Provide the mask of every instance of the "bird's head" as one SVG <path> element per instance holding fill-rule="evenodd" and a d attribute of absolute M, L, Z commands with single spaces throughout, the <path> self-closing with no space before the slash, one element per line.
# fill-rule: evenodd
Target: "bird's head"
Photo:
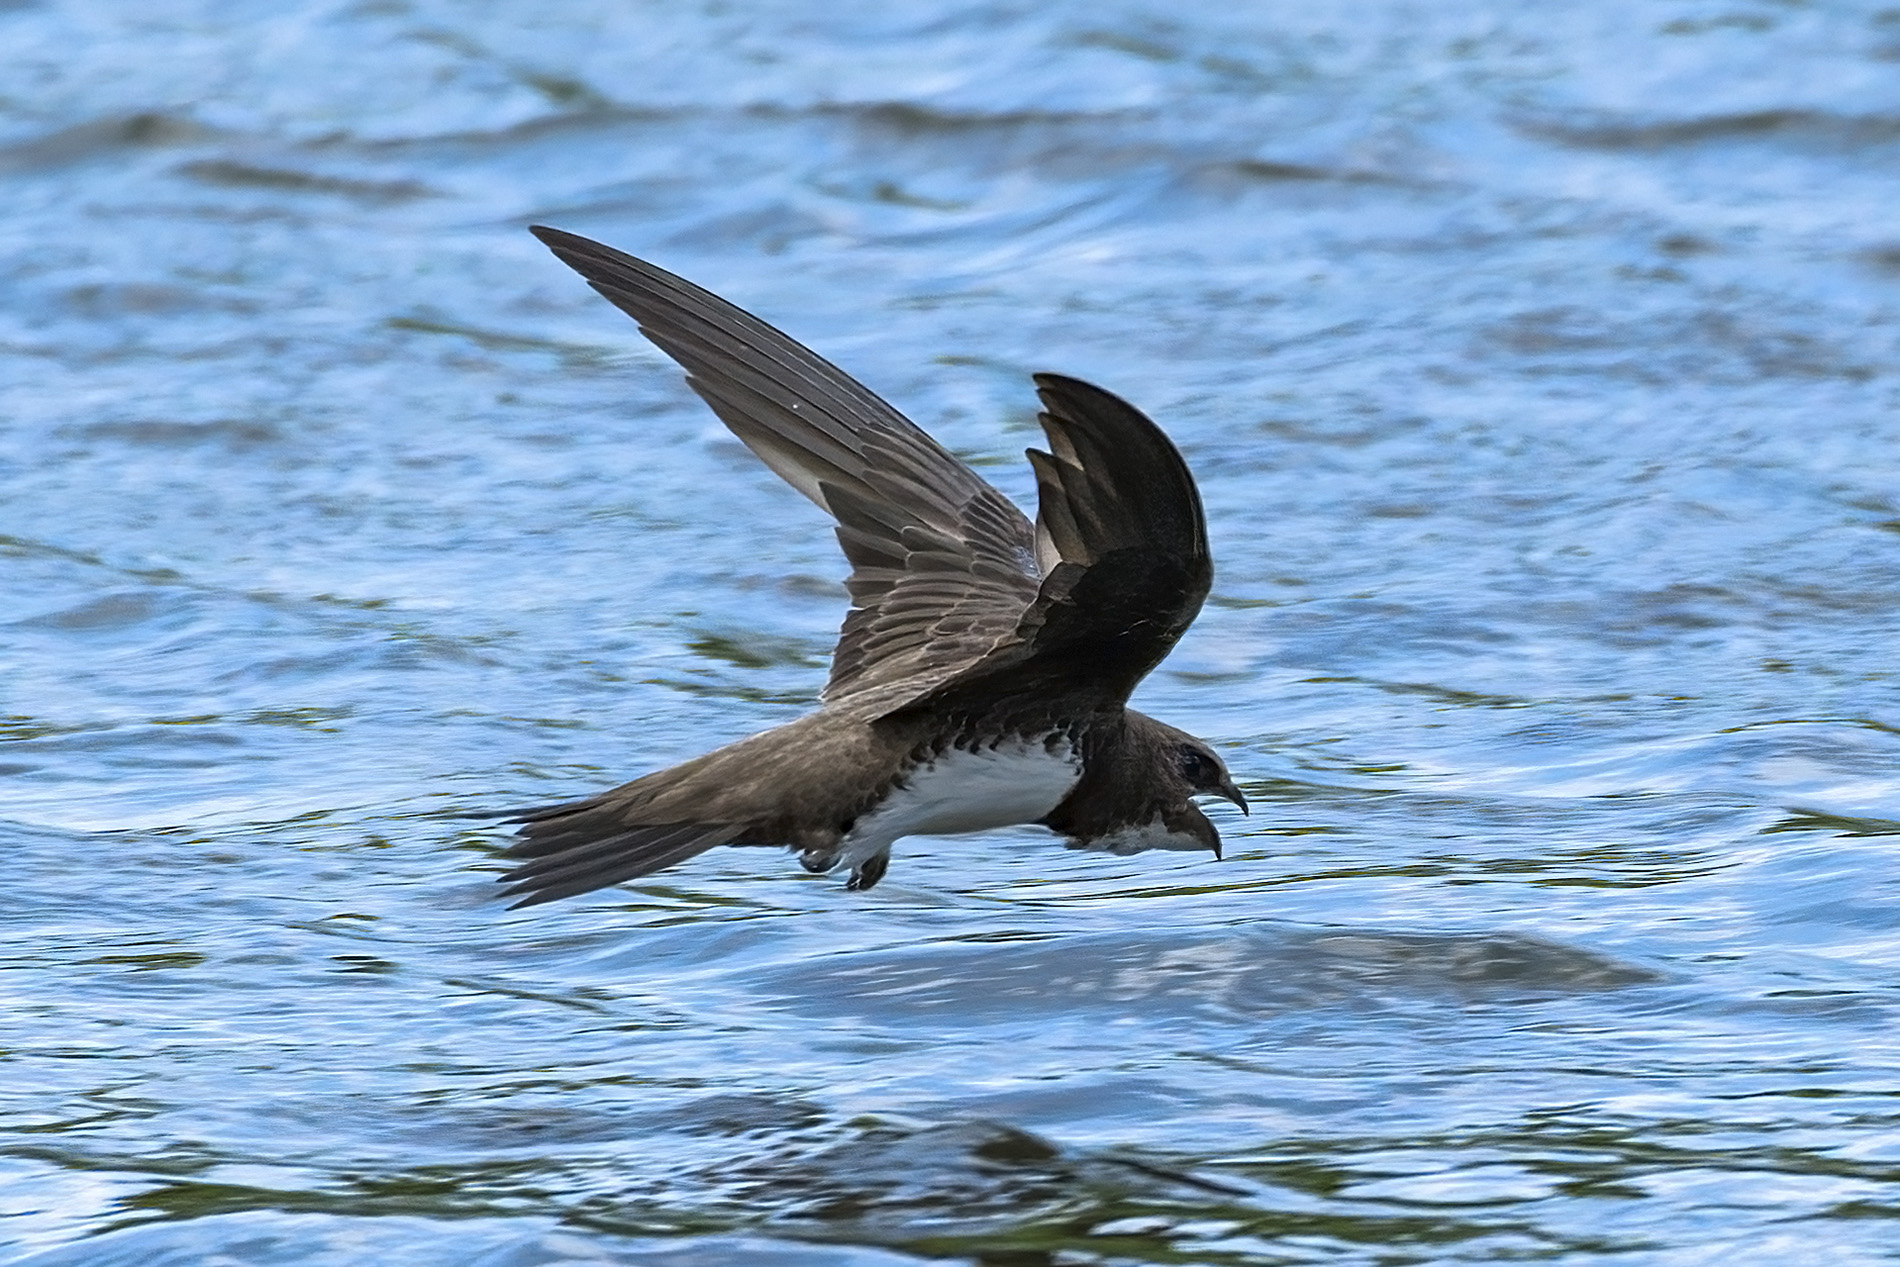
<path fill-rule="evenodd" d="M 1185 734 L 1175 745 L 1173 754 L 1178 775 L 1186 784 L 1190 795 L 1212 795 L 1221 797 L 1236 805 L 1245 814 L 1250 814 L 1249 802 L 1235 784 L 1221 759 L 1205 744 Z"/>
<path fill-rule="evenodd" d="M 1139 765 L 1126 774 L 1152 812 L 1157 815 L 1159 832 L 1150 829 L 1141 848 L 1205 849 L 1221 855 L 1219 831 L 1192 799 L 1204 795 L 1218 796 L 1231 802 L 1247 814 L 1249 804 L 1219 756 L 1207 744 L 1184 731 L 1128 709 L 1125 717 L 1135 752 L 1140 752 Z"/>

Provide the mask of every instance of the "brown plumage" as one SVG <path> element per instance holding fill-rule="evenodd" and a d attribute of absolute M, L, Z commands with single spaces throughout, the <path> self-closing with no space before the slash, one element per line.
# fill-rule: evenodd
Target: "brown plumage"
<path fill-rule="evenodd" d="M 1198 613 L 1213 576 L 1199 496 L 1179 453 L 1152 422 L 1123 400 L 1075 378 L 1035 375 L 1049 452 L 1031 451 L 1041 507 L 1034 527 L 1000 492 L 857 381 L 757 318 L 657 267 L 575 235 L 538 227 L 532 231 L 687 371 L 689 384 L 769 467 L 835 518 L 852 597 L 818 712 L 584 800 L 524 811 L 507 893 L 533 905 L 649 874 L 720 844 L 787 846 L 815 871 L 849 862 L 853 889 L 869 889 L 886 872 L 891 842 L 900 836 L 1039 821 L 1085 849 L 1219 848 L 1219 834 L 1190 798 L 1213 793 L 1247 808 L 1216 754 L 1195 738 L 1124 707 L 1131 690 L 1166 654 Z"/>

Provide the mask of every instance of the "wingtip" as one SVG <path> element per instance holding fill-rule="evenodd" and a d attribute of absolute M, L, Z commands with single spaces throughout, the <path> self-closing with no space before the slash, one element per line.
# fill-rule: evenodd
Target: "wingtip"
<path fill-rule="evenodd" d="M 1067 375 L 1051 372 L 1033 372 L 1031 377 L 1044 404 L 1052 410 L 1059 409 L 1063 404 L 1071 402 L 1082 405 L 1092 400 L 1105 401 L 1129 410 L 1135 409 L 1126 400 L 1089 381 Z"/>
<path fill-rule="evenodd" d="M 579 261 L 586 260 L 637 265 L 643 263 L 602 243 L 574 233 L 544 225 L 529 225 L 528 231 L 565 263 L 593 279 L 586 268 L 581 267 Z"/>
<path fill-rule="evenodd" d="M 1031 377 L 1044 412 L 1040 420 L 1046 434 L 1051 432 L 1050 421 L 1067 421 L 1070 410 L 1066 406 L 1091 392 L 1100 392 L 1087 382 L 1064 375 L 1046 372 L 1035 372 Z"/>

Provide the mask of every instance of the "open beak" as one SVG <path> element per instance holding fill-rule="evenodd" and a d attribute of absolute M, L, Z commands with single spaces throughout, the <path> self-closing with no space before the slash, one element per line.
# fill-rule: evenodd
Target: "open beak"
<path fill-rule="evenodd" d="M 1244 815 L 1250 816 L 1250 807 L 1245 797 L 1230 778 L 1221 784 L 1215 793 L 1236 805 Z"/>

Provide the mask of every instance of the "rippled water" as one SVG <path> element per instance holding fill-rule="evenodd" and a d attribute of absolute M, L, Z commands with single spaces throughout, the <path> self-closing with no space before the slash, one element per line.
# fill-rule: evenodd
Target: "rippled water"
<path fill-rule="evenodd" d="M 0 1245 L 32 1264 L 993 1263 L 1890 1262 L 1900 1221 L 1900 712 L 1893 667 L 1900 636 L 1900 9 L 1786 2 L 885 5 L 851 18 L 819 4 L 13 3 L 0 19 L 0 816 L 8 861 Z M 812 702 L 842 605 L 842 564 L 820 517 L 731 440 L 655 351 L 521 230 L 538 221 L 601 237 L 716 288 L 843 363 L 1027 502 L 1035 369 L 1094 377 L 1161 418 L 1201 475 L 1220 571 L 1209 610 L 1138 702 L 1222 745 L 1257 809 L 1223 817 L 1229 857 L 1071 855 L 1034 830 L 903 846 L 883 887 L 860 896 L 764 851 L 720 851 L 642 885 L 516 914 L 490 900 L 500 837 L 456 813 L 577 795 L 794 715 Z"/>

